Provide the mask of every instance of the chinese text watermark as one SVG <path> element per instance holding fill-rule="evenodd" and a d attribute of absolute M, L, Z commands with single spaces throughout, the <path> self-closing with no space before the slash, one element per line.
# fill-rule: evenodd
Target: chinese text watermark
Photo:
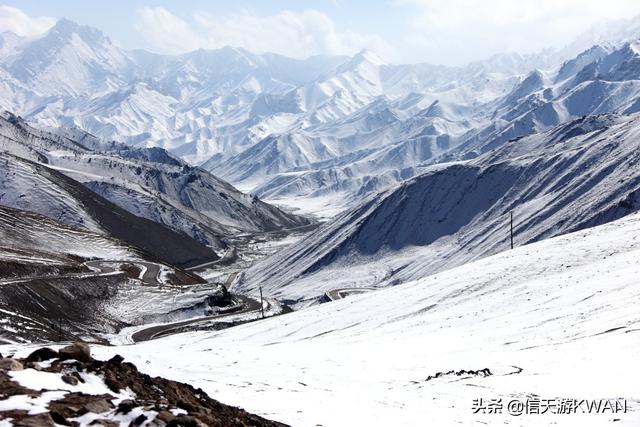
<path fill-rule="evenodd" d="M 628 411 L 626 399 L 585 399 L 563 398 L 544 399 L 540 398 L 506 399 L 488 399 L 480 398 L 473 400 L 472 410 L 474 414 L 507 414 L 513 416 L 530 415 L 553 414 L 563 415 L 570 414 L 612 414 L 627 413 Z"/>

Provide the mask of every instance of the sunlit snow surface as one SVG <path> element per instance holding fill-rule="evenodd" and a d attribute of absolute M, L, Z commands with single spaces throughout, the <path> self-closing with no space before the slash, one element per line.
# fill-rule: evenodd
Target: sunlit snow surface
<path fill-rule="evenodd" d="M 601 426 L 606 424 L 637 426 L 640 421 L 640 312 L 637 308 L 640 246 L 640 215 L 634 215 L 606 225 L 518 248 L 410 283 L 317 306 L 286 315 L 217 332 L 188 333 L 132 346 L 95 348 L 100 358 L 107 358 L 119 352 L 146 372 L 192 383 L 222 401 L 296 426 L 407 425 L 551 425 Z M 505 414 L 473 414 L 473 400 L 480 398 L 524 399 L 535 395 L 540 398 L 627 399 L 628 414 L 531 415 L 516 417 Z M 429 376 L 452 370 L 477 370 L 485 368 L 492 370 L 492 377 L 447 376 L 426 381 Z"/>

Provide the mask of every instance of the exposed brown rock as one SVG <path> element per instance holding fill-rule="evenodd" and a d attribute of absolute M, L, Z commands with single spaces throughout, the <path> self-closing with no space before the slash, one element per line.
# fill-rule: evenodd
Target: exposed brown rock
<path fill-rule="evenodd" d="M 97 413 L 102 413 L 107 412 L 114 408 L 114 406 L 109 399 L 100 399 L 89 402 L 82 407 L 88 412 Z"/>
<path fill-rule="evenodd" d="M 59 359 L 53 360 L 50 366 L 42 367 L 42 371 L 59 373 L 65 382 L 72 384 L 80 379 L 80 372 L 101 376 L 110 389 L 115 393 L 127 388 L 134 392 L 135 398 L 121 401 L 115 411 L 113 401 L 117 396 L 109 394 L 97 395 L 74 392 L 67 393 L 60 399 L 50 402 L 48 406 L 49 412 L 38 417 L 29 416 L 26 411 L 0 411 L 0 419 L 11 418 L 15 426 L 48 426 L 61 425 L 76 426 L 80 424 L 70 419 L 89 413 L 99 414 L 103 419 L 96 420 L 92 425 L 115 426 L 120 424 L 109 419 L 114 413 L 127 414 L 136 408 L 157 412 L 157 416 L 142 415 L 131 422 L 132 427 L 144 424 L 149 426 L 240 427 L 280 427 L 285 425 L 267 420 L 235 407 L 225 405 L 208 397 L 204 391 L 188 385 L 158 377 L 151 377 L 138 371 L 135 365 L 124 361 L 121 357 L 117 356 L 106 362 L 91 359 L 88 345 L 77 343 L 67 347 L 59 352 L 60 358 L 75 359 L 75 361 L 62 363 Z M 0 400 L 16 395 L 40 396 L 41 392 L 25 388 L 13 381 L 6 371 L 0 370 Z M 183 409 L 188 413 L 175 416 L 170 412 L 176 409 Z M 21 361 L 7 358 L 6 364 L 19 363 Z M 36 353 L 47 356 L 45 352 Z"/>
<path fill-rule="evenodd" d="M 107 427 L 119 427 L 120 423 L 118 422 L 106 419 L 99 419 L 91 422 L 89 425 Z"/>
<path fill-rule="evenodd" d="M 56 427 L 54 421 L 48 413 L 41 413 L 43 414 L 32 415 L 28 415 L 21 419 L 13 421 L 14 427 Z"/>
<path fill-rule="evenodd" d="M 141 414 L 129 424 L 130 427 L 134 427 L 141 426 L 144 422 L 148 420 L 148 418 L 146 415 L 142 414 Z"/>
<path fill-rule="evenodd" d="M 117 354 L 107 361 L 107 363 L 112 364 L 118 365 L 124 361 L 124 358 L 120 355 Z"/>
<path fill-rule="evenodd" d="M 61 380 L 66 383 L 74 386 L 78 384 L 79 381 L 78 380 L 75 376 L 69 375 L 62 375 Z"/>
<path fill-rule="evenodd" d="M 16 371 L 23 370 L 23 364 L 18 361 L 14 359 L 8 358 L 4 358 L 0 359 L 0 370 L 9 371 Z"/>
<path fill-rule="evenodd" d="M 4 399 L 10 396 L 19 394 L 32 395 L 39 394 L 34 390 L 28 389 L 13 381 L 6 371 L 0 370 L 0 399 Z"/>
<path fill-rule="evenodd" d="M 103 404 L 101 403 L 94 403 L 104 400 L 109 401 L 115 397 L 107 394 L 99 395 L 91 395 L 83 393 L 73 392 L 67 394 L 61 399 L 53 401 L 49 404 L 49 409 L 58 413 L 67 418 L 72 418 L 86 414 L 88 412 L 95 412 L 91 409 L 99 410 Z M 107 410 L 113 408 L 112 404 Z M 102 413 L 103 411 L 94 413 Z"/>
<path fill-rule="evenodd" d="M 198 418 L 192 416 L 180 415 L 166 425 L 169 427 L 207 427 L 207 425 Z"/>
<path fill-rule="evenodd" d="M 92 361 L 90 347 L 85 343 L 80 342 L 76 342 L 59 350 L 59 359 L 64 360 L 74 359 L 83 362 L 88 362 Z"/>
<path fill-rule="evenodd" d="M 138 406 L 139 406 L 135 401 L 130 399 L 126 399 L 119 403 L 117 409 L 116 413 L 123 414 L 127 414 L 134 408 Z"/>
<path fill-rule="evenodd" d="M 25 369 L 33 369 L 41 372 L 42 368 L 38 362 L 30 361 L 25 361 L 24 366 Z"/>
<path fill-rule="evenodd" d="M 158 420 L 168 424 L 176 418 L 171 412 L 164 410 L 165 411 L 160 411 L 156 416 L 156 420 Z"/>
<path fill-rule="evenodd" d="M 51 417 L 56 424 L 66 426 L 70 426 L 71 424 L 63 415 L 58 412 L 54 410 L 49 413 Z"/>

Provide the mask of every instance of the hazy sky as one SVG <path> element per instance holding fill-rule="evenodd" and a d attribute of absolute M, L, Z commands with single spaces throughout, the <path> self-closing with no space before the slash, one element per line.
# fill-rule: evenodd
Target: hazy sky
<path fill-rule="evenodd" d="M 154 1 L 135 0 L 85 1 L 58 0 L 54 1 L 34 0 L 0 1 L 0 31 L 10 30 L 25 35 L 34 35 L 45 31 L 58 19 L 63 17 L 99 28 L 124 48 L 144 48 L 155 52 L 178 53 L 200 48 L 215 48 L 227 45 L 243 47 L 256 53 L 269 51 L 300 58 L 316 54 L 352 54 L 363 48 L 369 48 L 392 62 L 425 62 L 457 65 L 506 51 L 534 52 L 546 47 L 562 47 L 589 28 L 603 21 L 629 18 L 640 14 L 640 0 L 382 0 L 360 1 L 338 0 L 271 0 L 238 0 L 226 1 L 206 0 Z"/>

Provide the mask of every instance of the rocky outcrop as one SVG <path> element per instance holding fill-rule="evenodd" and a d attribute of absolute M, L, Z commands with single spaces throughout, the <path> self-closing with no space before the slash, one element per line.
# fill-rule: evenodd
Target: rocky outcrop
<path fill-rule="evenodd" d="M 18 395 L 26 399 L 39 399 L 47 401 L 46 412 L 34 414 L 18 407 L 0 411 L 0 419 L 7 419 L 16 426 L 47 426 L 64 425 L 71 426 L 92 425 L 115 426 L 124 425 L 137 426 L 141 425 L 156 426 L 251 426 L 260 427 L 285 426 L 280 423 L 267 420 L 238 408 L 223 404 L 209 397 L 204 391 L 182 383 L 158 377 L 152 377 L 138 371 L 136 366 L 117 355 L 106 362 L 92 359 L 89 346 L 84 343 L 74 343 L 57 351 L 50 349 L 38 349 L 25 358 L 0 358 L 0 403 Z M 63 385 L 56 387 L 56 392 L 66 391 L 62 397 L 57 393 L 51 393 L 45 388 L 34 390 L 20 384 L 21 376 L 14 375 L 9 372 L 23 369 L 35 371 L 30 377 L 41 374 L 48 379 L 41 384 L 51 384 L 51 374 L 58 375 Z M 46 359 L 46 364 L 38 364 Z"/>

